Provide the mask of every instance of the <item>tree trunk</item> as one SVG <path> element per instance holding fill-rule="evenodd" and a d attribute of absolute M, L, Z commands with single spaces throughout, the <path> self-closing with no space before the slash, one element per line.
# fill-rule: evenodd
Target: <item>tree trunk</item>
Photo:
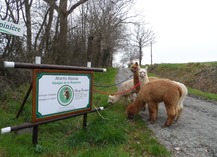
<path fill-rule="evenodd" d="M 101 45 L 102 35 L 100 32 L 97 40 L 97 50 L 95 51 L 97 51 L 95 63 L 96 63 L 95 66 L 98 67 L 100 66 L 101 52 Z"/>
<path fill-rule="evenodd" d="M 31 22 L 30 7 L 31 9 L 32 0 L 30 0 L 30 3 L 29 0 L 26 0 L 24 1 L 25 5 L 26 20 L 25 23 L 26 21 L 27 33 L 27 51 L 28 55 L 27 53 L 27 58 L 31 58 L 32 56 L 32 35 Z"/>
<path fill-rule="evenodd" d="M 88 39 L 88 43 L 87 56 L 87 62 L 92 62 L 92 58 L 93 46 L 93 41 L 94 37 L 93 36 L 89 36 Z"/>
<path fill-rule="evenodd" d="M 42 39 L 40 44 L 39 45 L 39 55 L 42 56 L 42 50 L 45 44 L 45 48 L 44 53 L 46 54 L 50 52 L 48 52 L 49 50 L 49 46 L 50 42 L 49 44 L 50 34 L 51 28 L 53 20 L 54 12 L 54 7 L 55 1 L 52 1 L 50 5 L 49 12 L 49 17 L 48 22 L 45 29 L 45 33 Z"/>
<path fill-rule="evenodd" d="M 58 42 L 57 51 L 56 56 L 57 54 L 56 60 L 56 64 L 64 65 L 68 65 L 70 64 L 68 59 L 67 46 L 67 12 L 66 14 L 67 10 L 67 0 L 60 0 L 59 11 L 60 32 L 58 36 Z"/>
<path fill-rule="evenodd" d="M 140 40 L 139 45 L 139 64 L 141 67 L 142 55 L 142 45 Z"/>

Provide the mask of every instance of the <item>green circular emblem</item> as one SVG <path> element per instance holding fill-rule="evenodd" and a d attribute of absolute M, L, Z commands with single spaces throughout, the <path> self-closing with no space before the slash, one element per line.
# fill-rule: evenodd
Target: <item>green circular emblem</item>
<path fill-rule="evenodd" d="M 58 102 L 61 104 L 59 105 L 65 106 L 69 105 L 72 101 L 74 97 L 74 93 L 72 88 L 70 86 L 66 85 L 65 85 L 61 87 L 58 92 L 57 96 Z"/>

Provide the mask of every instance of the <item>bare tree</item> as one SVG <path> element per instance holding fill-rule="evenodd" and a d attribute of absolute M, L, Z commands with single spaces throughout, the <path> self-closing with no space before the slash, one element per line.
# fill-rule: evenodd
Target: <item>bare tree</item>
<path fill-rule="evenodd" d="M 26 44 L 24 39 L 20 37 L 2 33 L 0 36 L 0 60 L 1 62 L 5 60 L 21 61 L 25 61 L 27 57 L 26 58 L 25 52 L 26 54 L 25 47 Z M 5 0 L 3 3 L 1 0 L 1 13 L 0 15 L 2 20 L 4 20 L 12 22 L 18 24 L 18 23 L 22 24 L 21 11 L 21 10 L 24 6 L 24 4 L 22 0 L 18 0 L 14 1 L 10 0 Z M 13 87 L 19 85 L 24 82 L 28 82 L 29 76 L 28 78 L 29 74 L 28 71 L 24 71 L 15 70 L 11 69 L 9 70 L 2 68 L 0 68 L 0 82 L 2 82 L 0 86 L 2 90 L 4 86 Z M 16 78 L 21 78 L 19 79 Z"/>
<path fill-rule="evenodd" d="M 94 43 L 93 47 L 94 51 L 93 52 L 95 57 L 92 57 L 92 61 L 94 66 L 112 66 L 113 56 L 113 55 L 117 50 L 118 49 L 123 46 L 124 40 L 126 40 L 126 27 L 125 27 L 127 22 L 130 18 L 127 13 L 133 1 L 134 0 L 112 0 L 114 1 L 106 0 L 96 1 L 92 0 L 87 3 L 88 12 L 87 15 L 86 22 L 87 34 L 93 35 L 94 37 Z"/>
<path fill-rule="evenodd" d="M 124 52 L 122 56 L 121 55 L 121 59 L 120 61 L 122 64 L 126 64 L 131 63 L 135 60 L 139 59 L 139 55 L 140 57 L 138 47 L 135 45 L 130 44 L 132 43 L 127 43 L 129 44 L 125 44 L 128 45 L 124 48 Z"/>
<path fill-rule="evenodd" d="M 91 61 L 93 66 L 102 67 L 112 66 L 113 56 L 121 47 L 124 47 L 124 42 L 128 36 L 126 34 L 127 29 L 126 24 L 130 22 L 131 17 L 127 14 L 133 0 L 102 0 L 98 1 L 92 0 L 39 0 L 35 1 L 31 0 L 18 0 L 14 1 L 8 0 L 4 0 L 7 2 L 19 2 L 20 7 L 22 10 L 22 21 L 25 25 L 26 31 L 24 35 L 23 42 L 24 47 L 27 58 L 32 62 L 33 56 L 38 55 L 43 56 L 43 61 L 47 63 L 71 65 L 75 63 L 83 66 L 89 56 L 87 55 L 88 39 L 89 35 L 93 37 L 92 44 L 92 50 Z M 73 12 L 77 8 L 82 12 Z M 5 13 L 10 14 L 9 10 Z M 81 5 L 83 7 L 77 7 Z M 11 9 L 11 6 L 7 7 Z"/>
<path fill-rule="evenodd" d="M 132 35 L 133 37 L 132 39 L 134 43 L 138 46 L 139 50 L 139 65 L 141 65 L 141 62 L 143 57 L 143 53 L 142 49 L 145 47 L 149 46 L 152 42 L 153 45 L 155 38 L 154 34 L 152 30 L 153 29 L 147 28 L 146 29 L 147 24 L 138 23 L 134 25 L 135 27 L 134 26 L 134 31 Z"/>
<path fill-rule="evenodd" d="M 37 1 L 33 7 L 35 14 L 34 12 L 34 16 L 38 17 L 35 19 L 38 19 L 33 21 L 34 24 L 37 25 L 38 30 L 35 34 L 34 43 L 34 51 L 36 55 L 47 57 L 45 56 L 49 53 L 49 49 L 52 45 L 51 40 L 52 42 L 52 38 L 54 38 L 54 33 L 52 33 L 54 29 L 53 27 L 52 29 L 52 24 L 55 20 L 56 18 L 54 15 L 54 7 L 55 1 L 53 1 L 50 6 L 46 5 L 47 4 L 39 3 L 37 5 Z M 41 8 L 43 9 L 40 9 Z"/>
<path fill-rule="evenodd" d="M 10 59 L 8 58 L 15 60 L 15 61 L 21 59 L 19 60 L 23 60 L 24 56 L 23 55 L 24 50 L 23 43 L 23 39 L 19 37 L 6 34 L 2 34 L 0 37 L 0 45 L 1 49 L 0 54 L 1 55 L 0 57 L 6 60 Z M 21 11 L 21 7 L 22 9 L 23 5 L 22 1 L 16 1 L 6 0 L 3 2 L 5 3 L 1 5 L 1 12 L 0 16 L 2 20 L 12 21 L 13 22 L 17 24 L 20 23 L 21 19 L 20 17 Z M 1 3 L 3 3 L 2 1 Z"/>
<path fill-rule="evenodd" d="M 53 55 L 57 56 L 56 57 L 56 63 L 59 64 L 65 64 L 70 65 L 70 60 L 68 59 L 69 53 L 67 47 L 67 40 L 68 24 L 67 20 L 69 15 L 79 6 L 89 0 L 80 0 L 74 4 L 67 10 L 68 2 L 68 0 L 60 0 L 58 6 L 55 2 L 55 4 L 53 4 L 53 0 L 43 0 L 46 2 L 51 6 L 54 5 L 54 9 L 58 12 L 59 24 L 59 32 L 57 36 L 57 40 L 55 41 L 56 51 Z"/>

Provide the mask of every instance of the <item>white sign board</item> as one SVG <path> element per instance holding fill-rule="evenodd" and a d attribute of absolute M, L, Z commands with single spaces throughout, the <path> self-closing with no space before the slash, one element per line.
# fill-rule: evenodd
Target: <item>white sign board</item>
<path fill-rule="evenodd" d="M 75 72 L 69 71 L 63 70 L 65 71 L 55 70 L 34 70 L 34 79 L 33 88 L 34 92 L 33 97 L 36 97 L 33 100 L 33 112 L 34 118 L 33 116 L 33 121 L 37 121 L 41 119 L 46 119 L 50 117 L 57 116 L 57 117 L 63 115 L 68 114 L 73 112 L 77 113 L 78 112 L 89 110 L 91 109 L 92 83 L 92 73 L 88 72 L 88 73 Z"/>
<path fill-rule="evenodd" d="M 21 25 L 6 21 L 4 21 L 0 19 L 0 32 L 12 35 L 23 37 L 23 27 Z"/>

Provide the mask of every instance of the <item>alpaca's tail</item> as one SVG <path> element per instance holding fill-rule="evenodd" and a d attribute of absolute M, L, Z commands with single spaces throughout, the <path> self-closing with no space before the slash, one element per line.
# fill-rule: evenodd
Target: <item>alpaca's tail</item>
<path fill-rule="evenodd" d="M 183 102 L 185 97 L 188 93 L 188 89 L 187 88 L 184 84 L 180 83 L 179 84 L 181 88 L 182 92 L 182 93 L 178 103 L 179 104 L 181 109 L 183 109 Z"/>
<path fill-rule="evenodd" d="M 183 104 L 185 96 L 188 94 L 188 90 L 186 86 L 183 84 L 178 82 L 178 84 L 180 87 L 182 91 L 182 93 L 179 99 L 177 106 L 178 112 L 176 113 L 178 113 L 176 118 L 176 122 L 178 120 L 182 112 L 183 108 Z"/>
<path fill-rule="evenodd" d="M 183 94 L 182 88 L 179 86 L 178 87 L 179 97 L 181 98 Z"/>
<path fill-rule="evenodd" d="M 177 88 L 179 93 L 179 97 L 178 106 L 181 106 L 183 109 L 183 102 L 184 98 L 187 94 L 187 89 L 185 85 L 179 82 L 173 81 L 174 82 L 177 84 Z"/>

